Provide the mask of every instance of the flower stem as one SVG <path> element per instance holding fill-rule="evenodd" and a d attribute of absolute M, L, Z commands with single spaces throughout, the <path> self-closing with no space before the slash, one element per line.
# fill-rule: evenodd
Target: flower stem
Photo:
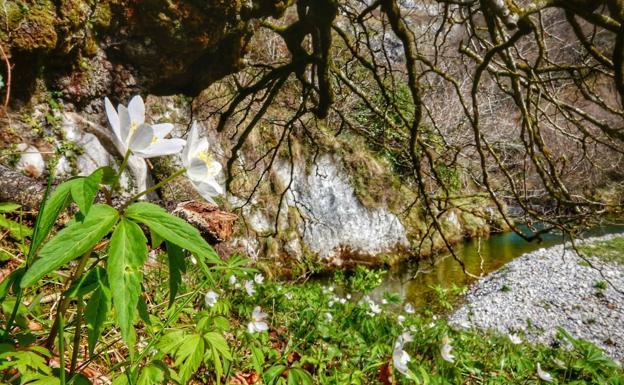
<path fill-rule="evenodd" d="M 129 149 L 128 149 L 125 154 L 117 174 L 111 186 L 111 191 L 113 191 L 117 186 L 119 182 L 121 176 L 127 165 L 128 161 L 129 158 L 131 154 L 131 150 Z"/>
<path fill-rule="evenodd" d="M 186 172 L 186 169 L 181 169 L 158 183 L 139 193 L 129 199 L 118 211 L 122 212 L 132 203 L 137 200 L 141 197 L 154 191 Z"/>

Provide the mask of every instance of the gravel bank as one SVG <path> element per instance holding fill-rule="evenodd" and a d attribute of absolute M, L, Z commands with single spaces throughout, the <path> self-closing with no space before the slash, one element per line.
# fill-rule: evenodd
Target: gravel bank
<path fill-rule="evenodd" d="M 620 362 L 624 362 L 624 296 L 609 286 L 604 291 L 593 287 L 597 281 L 609 281 L 620 290 L 624 290 L 624 266 L 590 259 L 593 265 L 601 270 L 602 274 L 597 270 L 582 264 L 582 260 L 573 250 L 565 249 L 563 244 L 526 254 L 514 260 L 498 271 L 484 278 L 472 286 L 467 295 L 465 304 L 451 315 L 449 322 L 457 326 L 496 330 L 503 333 L 518 333 L 526 335 L 527 339 L 548 344 L 552 342 L 558 326 L 563 327 L 575 337 L 589 340 L 605 350 L 607 354 Z M 612 239 L 620 234 L 588 239 L 584 242 Z"/>

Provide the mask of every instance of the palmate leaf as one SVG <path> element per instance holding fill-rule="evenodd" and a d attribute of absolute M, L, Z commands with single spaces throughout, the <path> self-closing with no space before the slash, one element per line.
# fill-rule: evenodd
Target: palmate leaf
<path fill-rule="evenodd" d="M 86 177 L 77 178 L 71 181 L 70 188 L 71 195 L 83 214 L 88 214 L 94 199 L 99 189 L 99 186 L 102 180 L 104 173 L 103 169 L 96 170 L 90 175 Z"/>
<path fill-rule="evenodd" d="M 122 337 L 132 350 L 135 339 L 135 335 L 133 326 L 136 315 L 141 286 L 142 276 L 141 269 L 147 259 L 147 240 L 140 227 L 135 223 L 124 218 L 119 223 L 115 229 L 111 238 L 107 266 L 108 276 L 117 322 L 120 328 Z"/>
<path fill-rule="evenodd" d="M 88 345 L 89 355 L 93 354 L 96 344 L 102 333 L 104 325 L 111 307 L 111 292 L 109 287 L 105 270 L 97 267 L 94 274 L 97 280 L 97 288 L 87 304 L 84 315 L 87 322 L 88 334 Z"/>
<path fill-rule="evenodd" d="M 130 206 L 126 211 L 127 217 L 148 226 L 151 231 L 155 232 L 162 238 L 177 245 L 182 248 L 188 250 L 197 256 L 205 259 L 209 262 L 218 264 L 222 262 L 212 247 L 203 239 L 198 230 L 183 220 L 166 212 L 167 211 L 157 205 L 145 202 L 139 202 Z"/>
<path fill-rule="evenodd" d="M 82 222 L 75 222 L 69 226 L 62 230 L 45 245 L 38 254 L 39 258 L 33 264 L 26 272 L 21 282 L 21 287 L 25 288 L 30 286 L 47 274 L 88 251 L 94 247 L 97 243 L 109 233 L 118 219 L 118 212 L 110 206 L 106 205 L 94 205 Z"/>
<path fill-rule="evenodd" d="M 191 334 L 186 336 L 180 345 L 175 355 L 175 364 L 179 369 L 179 373 L 182 383 L 187 383 L 190 378 L 196 373 L 203 360 L 205 352 L 205 342 L 201 335 L 195 334 Z"/>

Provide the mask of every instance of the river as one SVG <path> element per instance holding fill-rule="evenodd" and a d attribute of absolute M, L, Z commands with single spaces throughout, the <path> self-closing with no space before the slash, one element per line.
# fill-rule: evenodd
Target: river
<path fill-rule="evenodd" d="M 371 293 L 371 298 L 380 301 L 385 292 L 398 293 L 404 301 L 413 304 L 417 311 L 428 309 L 438 312 L 443 311 L 434 287 L 450 288 L 454 285 L 458 287 L 465 287 L 474 282 L 476 278 L 464 273 L 460 264 L 448 253 L 431 259 L 408 262 L 395 266 L 388 271 L 382 284 Z M 550 233 L 543 235 L 542 242 L 528 242 L 514 232 L 493 235 L 487 238 L 475 239 L 470 240 L 461 245 L 456 246 L 456 254 L 464 263 L 467 272 L 475 276 L 482 277 L 499 269 L 509 262 L 523 254 L 542 248 L 562 243 L 563 239 L 561 234 Z M 613 224 L 596 227 L 584 233 L 582 237 L 591 237 L 624 231 L 624 224 Z M 455 303 L 460 299 L 461 295 L 449 293 L 449 303 Z M 524 227 L 523 232 L 529 229 Z"/>

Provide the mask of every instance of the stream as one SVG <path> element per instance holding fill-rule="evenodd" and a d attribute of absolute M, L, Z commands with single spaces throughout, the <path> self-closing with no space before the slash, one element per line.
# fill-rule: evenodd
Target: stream
<path fill-rule="evenodd" d="M 464 273 L 459 263 L 449 253 L 435 257 L 433 262 L 429 259 L 404 263 L 389 269 L 382 284 L 371 293 L 370 297 L 380 302 L 385 292 L 397 293 L 403 298 L 405 303 L 409 302 L 418 310 L 430 309 L 438 312 L 443 311 L 439 304 L 438 296 L 434 287 L 450 288 L 454 285 L 461 287 L 467 287 L 477 279 Z M 545 234 L 541 243 L 533 242 L 528 242 L 514 232 L 508 232 L 490 236 L 486 238 L 468 240 L 464 244 L 455 246 L 456 255 L 464 262 L 466 271 L 478 277 L 482 277 L 499 269 L 512 260 L 528 252 L 562 243 L 562 235 L 553 233 Z M 581 237 L 591 237 L 615 233 L 624 232 L 624 224 L 611 224 L 596 227 L 584 233 Z M 449 297 L 450 303 L 456 303 L 462 297 L 456 294 Z M 528 227 L 523 226 L 522 231 L 528 231 Z"/>

